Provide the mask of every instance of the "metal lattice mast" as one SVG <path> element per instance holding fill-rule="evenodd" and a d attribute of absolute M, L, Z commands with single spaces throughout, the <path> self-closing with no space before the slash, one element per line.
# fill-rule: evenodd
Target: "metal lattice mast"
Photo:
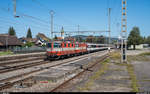
<path fill-rule="evenodd" d="M 14 17 L 16 17 L 16 0 L 13 0 L 14 8 Z"/>
<path fill-rule="evenodd" d="M 126 54 L 127 46 L 127 21 L 126 8 L 126 0 L 122 0 L 122 19 L 121 23 L 122 23 L 121 29 L 122 33 L 121 34 L 122 38 L 121 49 L 121 62 L 123 63 L 127 63 L 127 58 Z"/>
<path fill-rule="evenodd" d="M 110 33 L 111 31 L 111 17 L 110 19 L 111 8 L 108 8 L 108 21 L 109 33 L 109 41 L 108 39 L 109 49 L 108 50 L 110 51 L 111 37 Z"/>
<path fill-rule="evenodd" d="M 54 14 L 53 10 L 50 11 L 51 17 L 51 39 L 53 43 L 53 14 Z"/>

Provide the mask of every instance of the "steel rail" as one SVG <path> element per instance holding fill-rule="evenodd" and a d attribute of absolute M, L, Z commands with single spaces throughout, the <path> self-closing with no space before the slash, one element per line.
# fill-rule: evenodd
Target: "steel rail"
<path fill-rule="evenodd" d="M 74 79 L 78 77 L 84 73 L 85 72 L 87 71 L 85 70 L 82 71 L 78 73 L 78 74 L 66 81 L 61 84 L 55 88 L 50 91 L 51 92 L 56 92 L 57 90 L 62 88 L 68 83 Z M 108 58 L 109 57 L 107 53 L 106 56 L 105 54 L 102 58 L 101 56 L 101 60 L 98 60 L 101 62 Z M 97 65 L 99 62 L 97 62 L 92 65 L 86 68 L 88 68 L 88 69 L 93 67 Z"/>
<path fill-rule="evenodd" d="M 10 87 L 13 85 L 17 82 L 19 82 L 17 81 L 10 83 L 12 82 L 9 83 L 10 80 L 16 79 L 21 77 L 24 76 L 30 75 L 30 74 L 42 71 L 45 69 L 47 69 L 58 66 L 64 64 L 65 64 L 69 62 L 74 60 L 68 60 L 70 61 L 65 61 L 61 63 L 53 65 L 40 69 L 31 71 L 32 72 L 25 73 L 11 77 L 4 79 L 0 80 L 1 83 L 5 81 L 7 81 L 9 82 L 4 84 L 6 85 L 0 86 L 0 91 L 7 88 L 8 87 Z M 83 59 L 84 56 L 85 58 L 86 59 L 87 58 L 86 55 L 84 55 L 82 56 L 81 56 L 77 58 L 73 59 L 76 60 Z M 97 53 L 92 53 L 92 56 L 96 54 Z M 29 76 L 28 78 L 30 78 Z M 18 81 L 20 82 L 20 80 Z M 10 84 L 11 86 L 9 86 Z M 27 79 L 27 78 L 26 77 L 26 79 Z"/>

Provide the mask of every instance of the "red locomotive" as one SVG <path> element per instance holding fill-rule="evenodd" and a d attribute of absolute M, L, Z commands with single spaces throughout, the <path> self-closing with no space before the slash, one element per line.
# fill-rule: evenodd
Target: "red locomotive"
<path fill-rule="evenodd" d="M 71 56 L 80 55 L 88 53 L 97 51 L 101 50 L 108 49 L 107 45 L 103 44 L 93 44 L 85 43 L 73 42 L 65 41 L 67 42 L 61 41 L 54 41 L 56 42 L 51 42 L 47 43 L 47 51 L 46 56 L 47 54 L 47 59 L 52 59 L 56 58 L 54 59 L 58 58 L 57 59 Z"/>

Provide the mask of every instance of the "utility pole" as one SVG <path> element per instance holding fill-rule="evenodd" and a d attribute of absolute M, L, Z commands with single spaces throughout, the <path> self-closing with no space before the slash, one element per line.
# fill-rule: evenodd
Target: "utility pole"
<path fill-rule="evenodd" d="M 14 17 L 16 17 L 16 0 L 13 0 L 14 6 Z"/>
<path fill-rule="evenodd" d="M 8 40 L 9 32 L 7 36 L 6 34 L 6 47 L 8 53 Z"/>
<path fill-rule="evenodd" d="M 121 34 L 122 38 L 121 43 L 122 41 L 121 46 L 121 62 L 123 63 L 127 63 L 127 58 L 126 54 L 127 46 L 127 39 L 126 41 L 127 37 L 127 32 L 126 34 L 127 30 L 127 22 L 126 9 L 126 0 L 122 0 L 122 22 L 121 20 L 122 26 L 121 25 L 122 36 Z"/>
<path fill-rule="evenodd" d="M 111 30 L 111 21 L 110 23 L 111 17 L 110 16 L 111 12 L 111 8 L 108 8 L 108 23 L 109 27 L 108 25 L 109 29 L 109 43 L 108 41 L 109 45 L 109 49 L 107 50 L 111 51 L 110 50 L 111 38 L 110 40 L 111 36 L 110 34 Z"/>
<path fill-rule="evenodd" d="M 20 17 L 16 15 L 16 0 L 13 0 L 13 5 L 14 3 L 13 7 L 14 5 L 14 16 L 15 18 L 19 18 Z"/>
<path fill-rule="evenodd" d="M 53 43 L 53 17 L 54 11 L 52 10 L 50 11 L 51 17 L 51 39 Z"/>
<path fill-rule="evenodd" d="M 80 39 L 79 34 L 80 24 L 79 26 L 78 24 L 78 43 L 79 41 L 79 37 Z"/>
<path fill-rule="evenodd" d="M 118 34 L 117 46 L 117 50 L 119 47 L 120 35 L 119 25 L 121 24 L 117 23 L 117 31 L 119 35 Z"/>

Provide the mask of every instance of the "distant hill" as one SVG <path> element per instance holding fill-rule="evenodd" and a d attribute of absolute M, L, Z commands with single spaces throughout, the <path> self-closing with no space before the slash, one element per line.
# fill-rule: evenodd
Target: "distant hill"
<path fill-rule="evenodd" d="M 80 37 L 81 38 L 84 40 L 89 36 L 81 35 L 74 35 L 76 36 L 71 36 L 71 37 L 76 39 Z M 111 41 L 117 41 L 119 39 L 117 38 L 111 38 Z M 103 38 L 109 39 L 109 37 L 102 36 L 105 37 Z M 97 38 L 101 36 L 92 36 Z"/>
<path fill-rule="evenodd" d="M 79 37 L 83 39 L 84 40 L 89 36 L 81 35 L 77 35 L 75 36 L 70 36 L 73 38 L 78 39 Z"/>

